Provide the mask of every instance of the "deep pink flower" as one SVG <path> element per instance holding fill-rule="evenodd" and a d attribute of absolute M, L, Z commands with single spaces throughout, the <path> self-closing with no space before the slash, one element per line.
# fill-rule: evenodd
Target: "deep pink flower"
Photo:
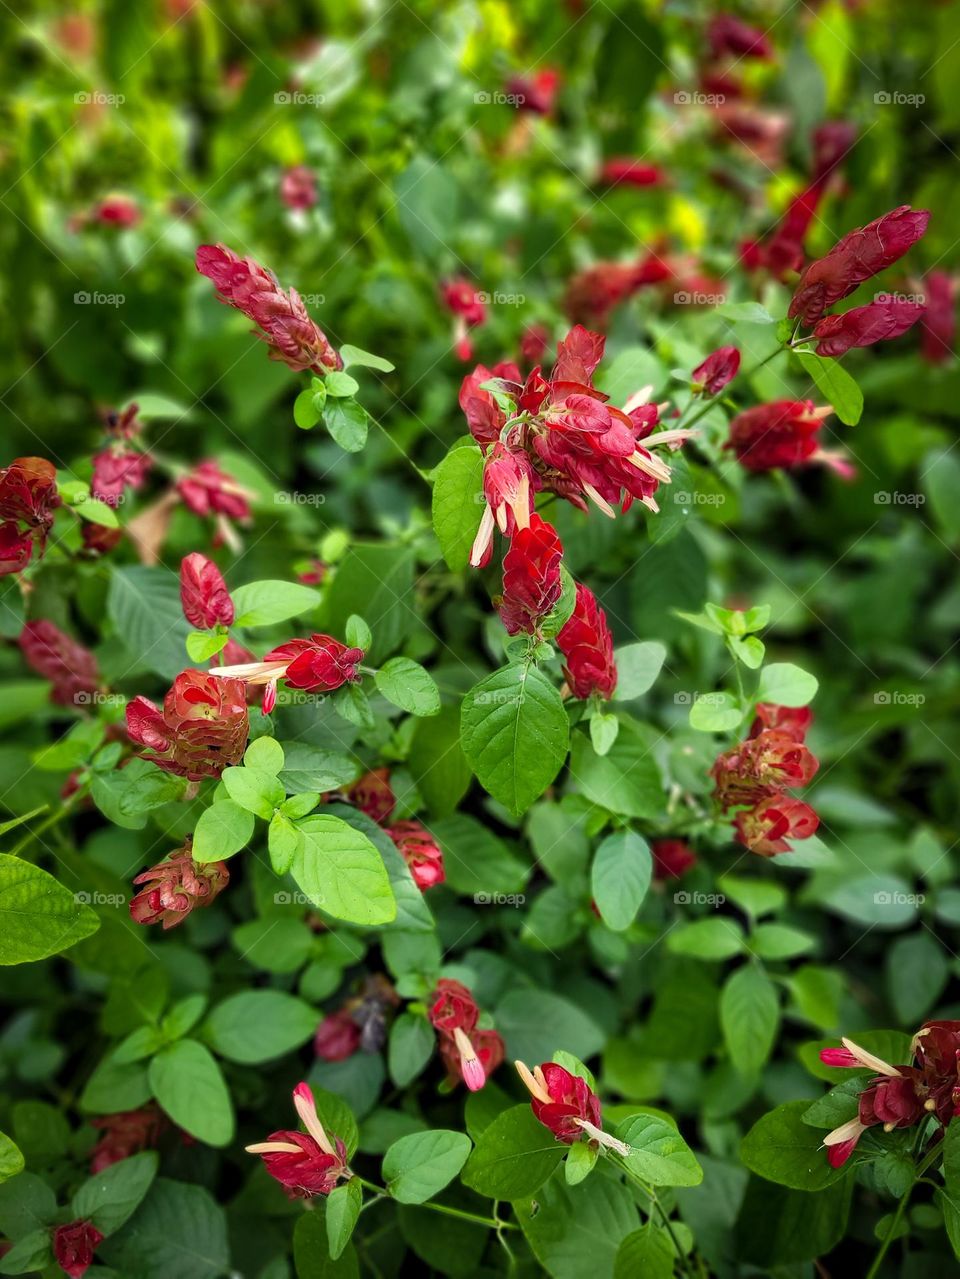
<path fill-rule="evenodd" d="M 113 194 L 104 198 L 93 208 L 92 215 L 94 219 L 102 224 L 129 228 L 137 225 L 141 219 L 141 211 L 136 201 L 131 197 L 121 194 Z"/>
<path fill-rule="evenodd" d="M 636 187 L 647 187 L 664 185 L 665 177 L 663 170 L 658 166 L 628 157 L 613 157 L 603 163 L 600 174 L 600 182 L 612 186 L 622 185 Z"/>
<path fill-rule="evenodd" d="M 653 857 L 653 871 L 654 879 L 659 882 L 680 878 L 697 863 L 697 856 L 684 840 L 667 838 L 654 840 L 650 843 Z"/>
<path fill-rule="evenodd" d="M 259 336 L 269 345 L 271 358 L 283 362 L 296 371 L 310 370 L 322 375 L 326 371 L 343 369 L 342 360 L 323 332 L 308 314 L 300 296 L 294 288 L 285 293 L 274 275 L 250 257 L 241 258 L 223 244 L 199 246 L 196 256 L 197 271 L 214 281 L 221 301 L 243 312 L 260 330 Z"/>
<path fill-rule="evenodd" d="M 605 614 L 591 591 L 581 583 L 577 583 L 575 609 L 557 635 L 557 645 L 565 656 L 564 676 L 574 697 L 583 700 L 596 693 L 606 699 L 612 698 L 617 682 L 617 671 L 613 655 L 613 645 Z"/>
<path fill-rule="evenodd" d="M 325 1016 L 317 1029 L 314 1039 L 314 1050 L 317 1057 L 328 1062 L 347 1060 L 360 1046 L 361 1029 L 348 1011 L 341 1010 Z"/>
<path fill-rule="evenodd" d="M 816 354 L 822 357 L 839 357 L 852 348 L 867 347 L 881 341 L 896 338 L 908 331 L 923 315 L 925 307 L 905 300 L 889 299 L 854 308 L 842 314 L 826 316 L 817 323 L 812 336 L 817 341 Z"/>
<path fill-rule="evenodd" d="M 63 1271 L 72 1279 L 81 1279 L 93 1263 L 95 1251 L 105 1236 L 88 1221 L 81 1220 L 56 1227 L 53 1232 L 53 1250 L 56 1261 Z"/>
<path fill-rule="evenodd" d="M 921 322 L 921 353 L 927 362 L 935 365 L 949 361 L 953 355 L 956 332 L 955 280 L 948 272 L 933 269 L 925 278 L 923 284 L 926 306 Z"/>
<path fill-rule="evenodd" d="M 816 458 L 819 453 L 818 435 L 824 421 L 833 411 L 829 406 L 816 408 L 812 401 L 779 400 L 748 409 L 735 416 L 730 424 L 730 437 L 725 447 L 733 449 L 739 462 L 750 471 L 763 471 L 777 468 L 790 469 Z"/>
<path fill-rule="evenodd" d="M 430 833 L 419 821 L 406 820 L 394 824 L 387 832 L 396 845 L 409 869 L 414 880 L 422 892 L 445 881 L 445 874 L 442 849 Z"/>
<path fill-rule="evenodd" d="M 530 1071 L 521 1063 L 517 1063 L 518 1070 L 531 1095 L 531 1108 L 536 1118 L 563 1144 L 572 1144 L 585 1135 L 585 1124 L 598 1131 L 601 1127 L 601 1107 L 599 1098 L 584 1079 L 571 1073 L 557 1063 L 545 1062 Z M 587 1136 L 596 1135 L 587 1129 Z"/>
<path fill-rule="evenodd" d="M 191 471 L 177 482 L 177 491 L 189 509 L 195 514 L 203 517 L 213 515 L 220 516 L 243 523 L 249 522 L 251 515 L 249 500 L 251 494 L 232 477 L 222 470 L 214 460 L 209 459 L 196 464 Z"/>
<path fill-rule="evenodd" d="M 147 885 L 130 900 L 130 915 L 135 922 L 147 925 L 162 923 L 164 931 L 177 926 L 196 908 L 209 906 L 229 882 L 229 872 L 225 862 L 195 863 L 191 852 L 192 840 L 188 839 L 187 843 L 163 861 L 134 878 L 133 883 Z"/>
<path fill-rule="evenodd" d="M 273 649 L 264 656 L 263 663 L 286 663 L 286 668 L 278 673 L 277 678 L 283 678 L 289 686 L 316 693 L 333 691 L 347 682 L 356 682 L 359 678 L 357 667 L 364 655 L 364 649 L 347 646 L 328 635 L 315 633 L 308 639 L 294 639 Z"/>
<path fill-rule="evenodd" d="M 693 372 L 691 376 L 693 383 L 701 388 L 709 395 L 716 395 L 737 375 L 741 358 L 739 349 L 733 346 L 724 346 L 711 353 Z"/>
<path fill-rule="evenodd" d="M 925 232 L 930 216 L 928 211 L 914 211 L 907 205 L 902 205 L 865 226 L 849 232 L 822 258 L 809 265 L 802 275 L 788 312 L 789 318 L 800 319 L 806 326 L 814 326 L 830 306 L 852 293 L 859 285 L 899 260 Z"/>
<path fill-rule="evenodd" d="M 188 668 L 177 677 L 165 697 L 162 710 L 145 697 L 139 696 L 128 703 L 126 710 L 127 731 L 132 741 L 154 752 L 150 757 L 161 769 L 192 780 L 219 776 L 225 766 L 240 764 L 250 731 L 245 687 L 241 680 Z"/>
<path fill-rule="evenodd" d="M 449 1036 L 441 1034 L 438 1043 L 441 1059 L 446 1067 L 449 1082 L 454 1083 L 462 1080 L 471 1091 L 477 1091 L 503 1062 L 505 1054 L 505 1045 L 499 1032 L 492 1028 L 482 1029 L 478 1028 L 468 1032 L 458 1031 Z"/>
<path fill-rule="evenodd" d="M 499 608 L 500 616 L 509 634 L 514 635 L 521 631 L 531 634 L 536 633 L 539 623 L 554 608 L 562 592 L 560 569 L 563 549 L 555 529 L 538 515 L 532 514 L 528 527 L 517 531 L 503 560 L 503 596 Z"/>
<path fill-rule="evenodd" d="M 293 1090 L 294 1106 L 307 1131 L 281 1130 L 271 1133 L 266 1141 L 247 1146 L 247 1152 L 261 1155 L 267 1173 L 282 1185 L 291 1199 L 328 1195 L 340 1182 L 353 1176 L 347 1166 L 347 1154 L 344 1142 L 335 1136 L 331 1142 L 318 1116 L 312 1091 L 304 1081 Z"/>
<path fill-rule="evenodd" d="M 495 444 L 507 419 L 489 391 L 479 389 L 483 384 L 493 379 L 498 379 L 518 385 L 523 381 L 516 364 L 504 362 L 496 365 L 491 369 L 481 364 L 463 379 L 459 394 L 459 404 L 465 415 L 472 435 L 481 448 Z"/>
<path fill-rule="evenodd" d="M 311 208 L 318 202 L 316 176 L 310 168 L 304 165 L 297 165 L 285 170 L 280 182 L 280 196 L 283 203 L 292 210 L 302 210 Z"/>
<path fill-rule="evenodd" d="M 183 611 L 187 620 L 197 629 L 211 629 L 218 625 L 230 626 L 233 622 L 235 614 L 234 606 L 222 575 L 216 565 L 204 555 L 195 552 L 185 557 L 181 563 L 180 578 L 180 594 Z"/>
<path fill-rule="evenodd" d="M 483 475 L 483 491 L 485 505 L 480 524 L 470 555 L 470 564 L 480 567 L 489 561 L 495 524 L 505 537 L 512 537 L 517 530 L 528 528 L 534 505 L 534 494 L 541 485 L 526 453 L 518 449 L 511 449 L 498 440 L 493 446 L 485 461 Z"/>
<path fill-rule="evenodd" d="M 437 984 L 430 1001 L 429 1018 L 432 1026 L 440 1032 L 451 1034 L 457 1029 L 469 1032 L 475 1028 L 479 1017 L 479 1009 L 469 989 L 461 983 L 449 978 L 441 978 Z"/>
<path fill-rule="evenodd" d="M 122 444 L 115 444 L 92 456 L 93 470 L 91 490 L 93 496 L 111 506 L 116 505 L 127 486 L 135 491 L 142 487 L 152 466 L 152 459 L 149 454 L 126 447 Z"/>
<path fill-rule="evenodd" d="M 88 704 L 99 687 L 99 666 L 93 653 L 64 633 L 52 622 L 46 619 L 37 619 L 26 623 L 18 639 L 22 654 L 32 669 L 52 683 L 51 700 L 60 705 L 74 706 Z"/>
<path fill-rule="evenodd" d="M 711 17 L 707 32 L 711 54 L 715 59 L 727 56 L 735 58 L 753 58 L 769 60 L 773 57 L 773 47 L 764 32 L 751 26 L 728 12 Z"/>
<path fill-rule="evenodd" d="M 819 824 L 819 817 L 809 805 L 783 792 L 776 792 L 760 801 L 754 808 L 737 813 L 734 822 L 738 840 L 752 852 L 767 857 L 792 850 L 789 839 L 805 840 L 814 834 Z"/>
<path fill-rule="evenodd" d="M 758 703 L 755 708 L 756 716 L 750 731 L 750 737 L 755 738 L 765 729 L 774 729 L 802 743 L 812 723 L 813 713 L 809 707 L 792 708 L 770 703 Z"/>

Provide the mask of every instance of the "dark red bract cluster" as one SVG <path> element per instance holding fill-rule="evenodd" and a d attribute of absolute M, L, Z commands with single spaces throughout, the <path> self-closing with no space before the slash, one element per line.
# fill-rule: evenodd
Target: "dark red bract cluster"
<path fill-rule="evenodd" d="M 792 469 L 822 457 L 818 436 L 826 417 L 833 411 L 829 408 L 817 408 L 812 401 L 779 400 L 747 409 L 736 415 L 730 423 L 729 438 L 725 447 L 734 451 L 739 462 L 750 471 L 765 471 L 773 469 Z"/>
<path fill-rule="evenodd" d="M 180 574 L 180 592 L 182 608 L 187 621 L 197 628 L 208 629 L 220 625 L 230 626 L 233 622 L 235 614 L 234 605 L 222 575 L 216 565 L 201 553 L 192 553 L 182 559 Z"/>
<path fill-rule="evenodd" d="M 416 884 L 422 891 L 443 883 L 445 879 L 443 852 L 436 840 L 420 821 L 407 820 L 396 823 L 386 830 L 400 852 Z"/>
<path fill-rule="evenodd" d="M 246 688 L 242 681 L 189 668 L 178 675 L 165 697 L 162 710 L 147 698 L 138 695 L 126 708 L 127 729 L 131 740 L 153 752 L 151 758 L 161 769 L 194 780 L 219 776 L 226 766 L 240 764 L 249 732 L 249 719 L 246 701 Z"/>
<path fill-rule="evenodd" d="M 22 457 L 16 459 L 0 471 L 0 575 L 22 571 L 29 564 L 35 545 L 43 555 L 56 508 L 60 505 L 55 468 L 48 460 L 35 457 Z"/>
<path fill-rule="evenodd" d="M 331 1140 L 319 1119 L 312 1091 L 304 1081 L 293 1090 L 294 1104 L 298 1114 L 308 1131 L 304 1133 L 297 1130 L 279 1130 L 270 1134 L 266 1140 L 246 1147 L 247 1151 L 260 1156 L 269 1175 L 279 1182 L 291 1199 L 301 1199 L 330 1194 L 342 1180 L 349 1179 L 352 1174 L 347 1166 L 347 1150 L 344 1142 L 336 1137 Z"/>
<path fill-rule="evenodd" d="M 54 1256 L 62 1271 L 72 1279 L 81 1279 L 93 1263 L 95 1251 L 105 1236 L 90 1221 L 80 1220 L 55 1227 L 52 1240 Z"/>
<path fill-rule="evenodd" d="M 130 901 L 130 913 L 135 922 L 149 925 L 160 923 L 167 930 L 183 922 L 195 908 L 210 905 L 229 882 L 229 870 L 224 862 L 196 863 L 192 855 L 192 841 L 188 840 L 186 844 L 164 860 L 136 877 L 132 883 L 147 885 Z"/>
<path fill-rule="evenodd" d="M 532 1076 L 540 1086 L 539 1095 L 535 1092 L 531 1098 L 531 1108 L 536 1118 L 562 1143 L 571 1144 L 584 1137 L 583 1120 L 600 1129 L 602 1117 L 600 1101 L 585 1079 L 552 1062 L 546 1062 L 535 1068 Z"/>
<path fill-rule="evenodd" d="M 577 582 L 575 606 L 572 613 L 557 635 L 557 644 L 565 656 L 564 676 L 574 698 L 584 700 L 595 694 L 607 699 L 612 697 L 617 685 L 617 670 L 613 654 L 613 641 L 603 612 L 589 588 Z"/>
<path fill-rule="evenodd" d="M 153 1102 L 138 1109 L 119 1112 L 92 1119 L 90 1124 L 101 1133 L 91 1154 L 90 1172 L 96 1173 L 141 1151 L 153 1148 L 168 1122 L 163 1114 Z"/>
<path fill-rule="evenodd" d="M 37 619 L 25 624 L 18 641 L 23 656 L 32 669 L 52 683 L 51 701 L 64 706 L 80 706 L 90 703 L 99 686 L 99 674 L 98 665 L 93 653 L 64 633 L 51 620 Z"/>
<path fill-rule="evenodd" d="M 503 594 L 499 609 L 500 616 L 509 634 L 514 635 L 520 632 L 535 634 L 539 624 L 554 608 L 562 592 L 560 568 L 563 550 L 559 537 L 552 526 L 534 513 L 527 528 L 519 530 L 514 536 L 503 561 Z"/>
<path fill-rule="evenodd" d="M 364 649 L 348 646 L 327 635 L 314 633 L 309 639 L 294 639 L 274 648 L 264 656 L 264 663 L 288 663 L 280 675 L 290 687 L 314 693 L 333 691 L 347 682 L 356 682 L 359 678 L 358 665 L 363 659 Z"/>
<path fill-rule="evenodd" d="M 462 1078 L 471 1092 L 481 1088 L 490 1074 L 501 1065 L 504 1057 L 504 1043 L 496 1030 L 478 1027 L 480 1011 L 469 989 L 453 979 L 441 978 L 431 997 L 428 1016 L 431 1024 L 437 1032 L 439 1049 L 452 1081 Z"/>

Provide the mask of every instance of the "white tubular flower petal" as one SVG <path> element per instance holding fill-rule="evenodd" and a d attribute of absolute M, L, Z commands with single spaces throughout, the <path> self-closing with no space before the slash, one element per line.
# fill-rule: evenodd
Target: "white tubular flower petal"
<path fill-rule="evenodd" d="M 626 460 L 639 470 L 664 483 L 671 483 L 671 469 L 661 460 L 653 456 L 645 456 L 639 452 L 635 452 Z"/>
<path fill-rule="evenodd" d="M 853 1119 L 830 1132 L 823 1139 L 823 1146 L 830 1146 L 839 1145 L 852 1140 L 856 1140 L 867 1127 L 857 1119 Z"/>
<path fill-rule="evenodd" d="M 847 1038 L 842 1038 L 842 1044 L 863 1066 L 872 1070 L 876 1073 L 895 1078 L 901 1077 L 899 1071 L 893 1066 L 863 1049 Z"/>
<path fill-rule="evenodd" d="M 307 1085 L 301 1084 L 294 1091 L 294 1105 L 297 1113 L 308 1133 L 327 1154 L 334 1155 L 335 1151 L 326 1134 L 317 1114 L 312 1094 Z"/>
<path fill-rule="evenodd" d="M 585 483 L 583 486 L 584 491 L 602 512 L 611 519 L 615 519 L 615 512 L 613 509 L 591 484 Z"/>
<path fill-rule="evenodd" d="M 627 401 L 623 407 L 623 412 L 628 414 L 638 407 L 642 407 L 648 403 L 653 390 L 653 385 L 651 384 L 636 391 Z"/>
<path fill-rule="evenodd" d="M 628 1144 L 614 1137 L 587 1120 L 578 1117 L 575 1121 L 579 1127 L 602 1146 L 606 1147 L 625 1157 L 631 1153 L 632 1147 Z"/>
<path fill-rule="evenodd" d="M 522 1061 L 515 1061 L 514 1065 L 524 1084 L 535 1099 L 545 1104 L 549 1104 L 552 1100 L 542 1081 L 542 1076 L 539 1080 Z"/>
<path fill-rule="evenodd" d="M 301 1148 L 291 1143 L 279 1141 L 268 1141 L 266 1142 L 256 1143 L 246 1146 L 245 1149 L 248 1153 L 258 1154 L 275 1153 L 283 1153 L 302 1154 Z"/>
<path fill-rule="evenodd" d="M 494 528 L 494 518 L 491 508 L 487 505 L 484 510 L 476 537 L 471 550 L 469 563 L 474 567 L 478 567 L 483 559 L 492 539 Z"/>

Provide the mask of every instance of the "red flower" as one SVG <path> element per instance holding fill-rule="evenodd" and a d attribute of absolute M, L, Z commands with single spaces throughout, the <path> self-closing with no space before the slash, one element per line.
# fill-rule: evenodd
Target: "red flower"
<path fill-rule="evenodd" d="M 711 774 L 715 779 L 717 796 L 724 807 L 750 802 L 783 786 L 796 787 L 808 785 L 819 767 L 818 761 L 805 745 L 788 732 L 766 728 L 730 750 L 720 755 L 712 767 Z"/>
<path fill-rule="evenodd" d="M 444 303 L 453 314 L 463 319 L 469 327 L 474 327 L 483 323 L 486 317 L 486 306 L 483 298 L 469 281 L 461 276 L 442 283 L 441 292 Z"/>
<path fill-rule="evenodd" d="M 106 225 L 111 225 L 127 228 L 137 225 L 141 219 L 141 212 L 137 203 L 133 198 L 120 194 L 114 194 L 106 197 L 97 204 L 92 211 L 92 215 L 95 220 Z"/>
<path fill-rule="evenodd" d="M 531 1095 L 531 1108 L 536 1118 L 553 1133 L 554 1137 L 565 1144 L 572 1144 L 584 1136 L 585 1124 L 596 1131 L 601 1129 L 601 1102 L 584 1079 L 571 1073 L 558 1064 L 547 1062 L 538 1066 L 531 1072 L 521 1063 L 517 1063 L 518 1070 Z M 587 1129 L 588 1135 L 596 1135 Z"/>
<path fill-rule="evenodd" d="M 857 136 L 857 125 L 846 121 L 826 121 L 814 129 L 812 135 L 814 179 L 819 179 L 828 175 L 844 160 L 856 142 Z"/>
<path fill-rule="evenodd" d="M 222 575 L 216 565 L 201 553 L 192 553 L 182 559 L 180 575 L 180 595 L 184 615 L 191 625 L 200 629 L 209 629 L 221 624 L 227 626 L 233 624 L 235 613 L 234 606 Z"/>
<path fill-rule="evenodd" d="M 53 522 L 55 509 L 60 505 L 54 465 L 45 459 L 33 457 L 16 458 L 0 472 L 0 569 L 4 574 L 22 570 L 30 560 L 34 539 L 39 545 L 39 553 L 43 554 L 47 535 Z M 21 523 L 27 526 L 25 530 L 20 530 Z"/>
<path fill-rule="evenodd" d="M 133 879 L 133 883 L 148 885 L 130 900 L 130 915 L 135 922 L 148 925 L 162 923 L 164 930 L 177 926 L 196 908 L 209 906 L 229 882 L 229 870 L 224 862 L 195 863 L 191 849 L 192 842 L 189 838 L 186 844 L 163 861 Z"/>
<path fill-rule="evenodd" d="M 389 828 L 387 832 L 396 845 L 408 867 L 417 886 L 422 891 L 444 882 L 445 876 L 442 850 L 428 830 L 418 821 L 409 820 L 400 822 Z"/>
<path fill-rule="evenodd" d="M 826 188 L 826 179 L 816 181 L 792 200 L 773 234 L 760 251 L 760 261 L 776 279 L 783 280 L 792 272 L 799 271 L 803 265 L 805 253 L 804 246 L 806 236 Z"/>
<path fill-rule="evenodd" d="M 296 371 L 310 370 L 319 374 L 344 367 L 342 360 L 318 325 L 311 319 L 296 289 L 284 292 L 274 275 L 251 258 L 240 258 L 223 244 L 199 246 L 196 256 L 197 271 L 214 281 L 221 301 L 241 311 L 262 331 L 258 335 L 270 346 L 270 358 L 283 362 Z"/>
<path fill-rule="evenodd" d="M 530 634 L 536 633 L 540 621 L 549 614 L 558 601 L 562 592 L 560 569 L 563 549 L 555 529 L 534 513 L 528 527 L 517 531 L 503 560 L 503 596 L 499 608 L 500 616 L 509 634 L 514 635 L 521 631 Z"/>
<path fill-rule="evenodd" d="M 655 881 L 661 881 L 680 878 L 697 863 L 697 856 L 685 841 L 678 839 L 658 839 L 651 842 L 651 849 L 653 857 L 653 873 Z"/>
<path fill-rule="evenodd" d="M 248 499 L 251 495 L 229 475 L 221 470 L 216 462 L 208 459 L 196 465 L 192 471 L 178 481 L 177 491 L 189 509 L 198 516 L 218 515 L 243 523 L 250 521 L 251 513 Z"/>
<path fill-rule="evenodd" d="M 32 532 L 21 533 L 17 524 L 10 520 L 0 524 L 0 576 L 22 571 L 29 564 L 32 554 L 34 541 Z"/>
<path fill-rule="evenodd" d="M 604 162 L 600 175 L 600 182 L 611 185 L 624 185 L 636 187 L 647 187 L 664 185 L 665 177 L 663 170 L 657 166 L 627 157 L 615 157 Z"/>
<path fill-rule="evenodd" d="M 81 528 L 84 550 L 93 556 L 100 556 L 108 553 L 116 547 L 123 537 L 123 530 L 119 528 L 108 528 L 102 525 L 84 521 Z"/>
<path fill-rule="evenodd" d="M 803 272 L 788 312 L 789 318 L 800 319 L 808 326 L 813 326 L 834 303 L 849 295 L 861 284 L 900 259 L 925 232 L 930 216 L 928 211 L 914 211 L 907 205 L 902 205 L 862 228 L 857 228 L 848 233 L 822 258 L 814 262 Z"/>
<path fill-rule="evenodd" d="M 458 1031 L 453 1035 L 440 1037 L 438 1043 L 441 1059 L 446 1067 L 449 1081 L 454 1084 L 462 1078 L 471 1091 L 476 1091 L 504 1061 L 505 1047 L 501 1035 L 495 1029 L 475 1029 L 468 1033 Z M 465 1053 L 460 1048 L 465 1041 Z"/>
<path fill-rule="evenodd" d="M 557 643 L 565 657 L 564 676 L 574 697 L 584 701 L 596 692 L 606 699 L 613 696 L 617 681 L 617 670 L 613 655 L 613 645 L 605 614 L 591 591 L 581 583 L 576 584 L 576 600 L 573 612 L 558 634 Z"/>
<path fill-rule="evenodd" d="M 747 24 L 731 14 L 718 14 L 711 18 L 707 32 L 711 53 L 715 59 L 727 56 L 735 58 L 753 58 L 769 60 L 773 57 L 773 47 L 763 32 Z"/>
<path fill-rule="evenodd" d="M 245 1147 L 247 1152 L 261 1155 L 267 1172 L 283 1186 L 291 1199 L 328 1195 L 341 1180 L 348 1180 L 352 1175 L 347 1165 L 347 1152 L 343 1141 L 335 1137 L 332 1143 L 320 1121 L 311 1089 L 304 1081 L 293 1090 L 294 1105 L 300 1118 L 307 1130 L 306 1134 L 293 1130 L 280 1130 L 270 1134 L 266 1141 Z"/>
<path fill-rule="evenodd" d="M 63 1271 L 72 1279 L 81 1279 L 93 1262 L 95 1251 L 105 1236 L 88 1221 L 81 1220 L 56 1227 L 53 1233 L 53 1250 L 56 1261 Z"/>
<path fill-rule="evenodd" d="M 789 736 L 798 742 L 803 742 L 813 720 L 813 714 L 809 707 L 792 708 L 770 703 L 758 703 L 755 708 L 756 717 L 751 727 L 749 736 L 754 739 L 765 729 L 775 729 Z"/>
<path fill-rule="evenodd" d="M 925 309 L 922 305 L 894 298 L 854 308 L 840 315 L 828 315 L 817 323 L 812 336 L 817 341 L 816 354 L 823 357 L 839 357 L 852 348 L 871 346 L 879 341 L 896 338 L 908 331 L 923 315 Z"/>
<path fill-rule="evenodd" d="M 927 362 L 934 365 L 944 363 L 952 359 L 956 329 L 955 300 L 955 280 L 946 271 L 932 270 L 925 278 L 923 283 L 926 305 L 921 322 L 921 353 Z"/>
<path fill-rule="evenodd" d="M 546 68 L 530 75 L 518 75 L 510 78 L 506 85 L 506 92 L 515 102 L 517 109 L 545 116 L 551 114 L 561 81 L 560 71 L 552 68 Z"/>
<path fill-rule="evenodd" d="M 495 444 L 507 419 L 489 391 L 480 389 L 483 383 L 495 378 L 519 385 L 522 381 L 519 369 L 513 363 L 498 363 L 492 370 L 483 365 L 477 365 L 473 372 L 463 379 L 459 395 L 459 404 L 466 417 L 471 433 L 481 448 Z"/>
<path fill-rule="evenodd" d="M 388 821 L 395 807 L 396 800 L 389 781 L 389 770 L 385 768 L 369 771 L 350 786 L 347 791 L 348 799 L 374 821 L 381 825 Z"/>
<path fill-rule="evenodd" d="M 790 469 L 816 458 L 819 453 L 818 434 L 825 418 L 834 411 L 829 406 L 816 408 L 811 400 L 802 401 L 780 400 L 748 409 L 735 416 L 730 424 L 730 437 L 725 447 L 734 449 L 738 460 L 749 471 L 763 471 L 778 468 Z"/>
<path fill-rule="evenodd" d="M 612 311 L 646 284 L 656 283 L 669 276 L 669 270 L 664 268 L 665 274 L 655 279 L 649 278 L 648 263 L 639 268 L 636 263 L 600 262 L 579 271 L 569 280 L 563 304 L 564 310 L 571 321 L 605 327 Z"/>
<path fill-rule="evenodd" d="M 65 634 L 50 620 L 38 619 L 26 623 L 18 639 L 19 646 L 26 661 L 35 672 L 52 682 L 51 700 L 60 705 L 73 706 L 90 703 L 99 683 L 99 673 L 96 659 L 90 651 Z"/>
<path fill-rule="evenodd" d="M 449 978 L 440 978 L 431 998 L 431 1004 L 428 1015 L 431 1025 L 440 1032 L 453 1035 L 454 1030 L 459 1029 L 469 1032 L 475 1029 L 479 1016 L 479 1009 L 469 989 L 461 983 Z"/>
<path fill-rule="evenodd" d="M 782 792 L 775 792 L 761 800 L 754 808 L 737 813 L 734 822 L 738 840 L 751 851 L 763 856 L 770 856 L 793 850 L 787 839 L 806 839 L 814 834 L 819 824 L 819 817 L 809 805 Z"/>
<path fill-rule="evenodd" d="M 141 1151 L 154 1147 L 167 1120 L 155 1105 L 149 1104 L 136 1110 L 120 1112 L 92 1119 L 90 1124 L 102 1133 L 91 1154 L 91 1172 L 96 1173 Z"/>
<path fill-rule="evenodd" d="M 718 394 L 738 373 L 741 358 L 739 349 L 732 346 L 726 346 L 718 349 L 709 355 L 693 372 L 691 376 L 693 383 L 711 396 Z"/>
<path fill-rule="evenodd" d="M 126 707 L 127 731 L 132 741 L 153 751 L 152 759 L 161 769 L 192 780 L 219 776 L 225 766 L 240 764 L 250 728 L 243 681 L 189 668 L 178 676 L 165 697 L 162 711 L 142 695 L 132 700 Z"/>
<path fill-rule="evenodd" d="M 268 652 L 262 660 L 266 663 L 286 663 L 286 669 L 280 671 L 276 678 L 283 678 L 290 687 L 316 693 L 333 691 L 347 682 L 356 682 L 360 677 L 356 667 L 364 655 L 364 649 L 347 646 L 327 635 L 315 633 L 308 639 L 294 639 Z"/>
<path fill-rule="evenodd" d="M 317 1029 L 314 1040 L 314 1050 L 317 1057 L 328 1062 L 347 1060 L 360 1046 L 361 1030 L 349 1012 L 341 1010 L 325 1016 Z"/>
<path fill-rule="evenodd" d="M 303 210 L 311 208 L 316 204 L 318 199 L 315 174 L 308 166 L 299 165 L 286 169 L 280 182 L 280 198 L 287 207 L 293 210 Z"/>
<path fill-rule="evenodd" d="M 519 450 L 512 450 L 498 440 L 493 446 L 484 464 L 483 479 L 483 493 L 486 504 L 471 552 L 470 564 L 481 567 L 490 561 L 494 523 L 505 537 L 512 537 L 516 531 L 529 526 L 534 504 L 534 494 L 541 485 L 527 455 Z"/>
<path fill-rule="evenodd" d="M 149 454 L 130 449 L 118 443 L 101 451 L 93 456 L 93 474 L 90 489 L 94 497 L 112 506 L 117 505 L 126 487 L 136 491 L 142 487 L 152 466 L 152 459 Z"/>

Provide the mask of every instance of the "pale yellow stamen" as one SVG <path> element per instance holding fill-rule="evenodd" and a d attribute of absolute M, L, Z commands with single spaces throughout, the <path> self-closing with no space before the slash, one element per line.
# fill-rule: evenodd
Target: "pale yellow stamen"
<path fill-rule="evenodd" d="M 583 486 L 585 492 L 603 513 L 612 519 L 615 518 L 615 512 L 611 507 L 592 485 L 585 483 Z"/>
<path fill-rule="evenodd" d="M 861 1064 L 879 1074 L 894 1078 L 900 1077 L 899 1071 L 893 1066 L 863 1049 L 847 1038 L 842 1038 L 841 1043 Z"/>
<path fill-rule="evenodd" d="M 828 1133 L 823 1139 L 823 1145 L 828 1146 L 838 1145 L 857 1138 L 865 1129 L 865 1125 L 855 1118 Z"/>
<path fill-rule="evenodd" d="M 327 1136 L 316 1112 L 315 1106 L 305 1097 L 294 1093 L 294 1105 L 297 1113 L 309 1134 L 326 1153 L 334 1155 L 335 1151 Z"/>
<path fill-rule="evenodd" d="M 245 1146 L 245 1150 L 249 1153 L 257 1154 L 276 1153 L 287 1153 L 298 1154 L 302 1153 L 301 1148 L 291 1143 L 276 1141 L 269 1141 Z"/>
<path fill-rule="evenodd" d="M 517 1060 L 514 1064 L 517 1071 L 528 1090 L 535 1099 L 545 1104 L 549 1104 L 552 1100 L 546 1087 L 539 1066 L 535 1076 L 523 1062 Z"/>

